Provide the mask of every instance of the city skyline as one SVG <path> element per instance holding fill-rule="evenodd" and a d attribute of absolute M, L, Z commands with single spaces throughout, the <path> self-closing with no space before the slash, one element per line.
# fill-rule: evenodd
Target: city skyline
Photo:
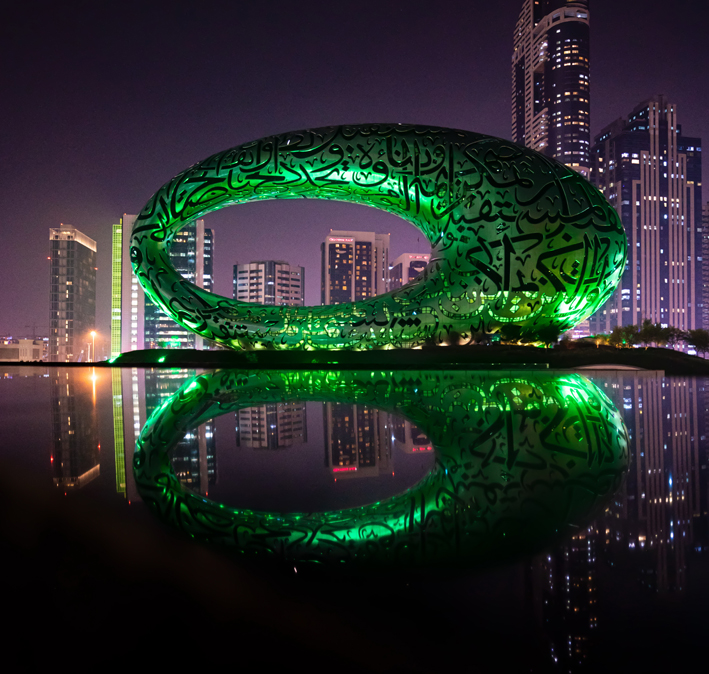
<path fill-rule="evenodd" d="M 162 47 L 156 43 L 120 60 L 109 47 L 115 30 L 155 20 L 153 15 L 115 14 L 109 19 L 96 9 L 89 41 L 79 38 L 86 29 L 51 11 L 30 27 L 21 12 L 9 17 L 17 32 L 3 45 L 14 48 L 11 59 L 18 67 L 8 74 L 7 91 L 17 93 L 6 113 L 13 134 L 1 141 L 14 170 L 3 187 L 7 206 L 3 227 L 10 250 L 29 251 L 28 261 L 10 255 L 4 268 L 3 322 L 0 332 L 21 336 L 27 324 L 37 324 L 41 333 L 47 330 L 48 298 L 32 284 L 41 256 L 37 242 L 48 228 L 69 221 L 98 241 L 97 330 L 107 344 L 110 331 L 111 214 L 139 209 L 166 178 L 216 150 L 274 132 L 338 122 L 387 120 L 443 124 L 509 138 L 511 36 L 522 5 L 521 0 L 475 9 L 474 24 L 441 18 L 423 20 L 424 13 L 376 7 L 382 29 L 394 36 L 392 45 L 370 56 L 352 48 L 338 64 L 323 56 L 333 43 L 314 48 L 291 68 L 307 68 L 315 59 L 323 84 L 309 86 L 298 96 L 297 85 L 282 81 L 277 56 L 262 60 L 263 64 L 249 70 L 249 82 L 261 83 L 257 100 L 230 106 L 232 94 L 209 80 L 195 87 L 211 104 L 205 118 L 193 118 L 194 98 L 184 102 L 152 93 L 144 104 L 143 70 L 135 67 L 138 61 L 153 73 Z M 694 135 L 703 136 L 707 93 L 696 85 L 701 71 L 700 30 L 696 4 L 679 2 L 672 15 L 648 8 L 597 0 L 591 6 L 591 133 L 597 133 L 603 126 L 649 96 L 664 92 L 681 110 L 683 126 Z M 392 250 L 392 257 L 407 251 L 427 253 L 427 245 L 417 249 L 418 232 L 395 217 L 339 203 L 243 205 L 209 217 L 209 226 L 219 230 L 220 257 L 215 274 L 215 292 L 229 297 L 233 259 L 282 259 L 317 271 L 317 246 L 327 228 L 391 232 L 401 248 Z M 339 26 L 339 41 L 354 45 L 358 33 L 366 24 L 366 11 L 352 17 L 343 9 L 331 8 L 318 19 L 319 26 Z M 230 62 L 221 54 L 192 56 L 170 88 L 176 92 L 210 69 L 203 59 Z M 166 17 L 169 33 L 219 34 L 219 26 L 208 20 L 197 26 L 182 17 Z M 64 26 L 74 40 L 63 39 L 50 64 L 40 58 L 52 44 L 55 25 Z M 388 76 L 370 68 L 384 57 L 401 66 L 398 83 L 393 88 Z M 399 53 L 404 34 L 429 42 L 421 54 Z M 319 273 L 307 276 L 306 304 L 318 304 Z M 455 65 L 444 75 L 429 54 L 432 39 L 441 58 Z M 237 24 L 264 22 L 266 13 L 249 7 Z M 81 103 L 112 99 L 89 119 Z M 433 29 L 439 22 L 452 26 L 444 44 Z M 41 198 L 28 201 L 30 185 L 43 185 Z M 286 25 L 292 18 L 286 9 L 273 19 Z M 458 15 L 474 17 L 467 3 L 460 3 Z M 238 63 L 232 73 L 237 84 L 245 74 Z M 127 92 L 124 97 L 109 96 L 119 83 Z M 279 106 L 275 97 L 291 96 L 290 106 Z M 58 89 L 51 81 L 68 81 L 68 90 Z M 254 45 L 253 54 L 265 53 L 265 46 Z M 23 88 L 23 81 L 34 81 L 32 92 Z M 26 49 L 39 45 L 37 57 Z M 183 58 L 174 50 L 168 50 L 173 59 Z M 51 93 L 51 106 L 40 104 Z M 317 99 L 328 104 L 314 108 Z M 470 31 L 476 38 L 471 51 Z M 111 76 L 101 77 L 107 66 Z"/>

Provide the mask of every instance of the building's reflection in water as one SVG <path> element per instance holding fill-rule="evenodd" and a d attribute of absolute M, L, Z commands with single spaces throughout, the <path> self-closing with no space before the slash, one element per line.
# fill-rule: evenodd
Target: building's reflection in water
<path fill-rule="evenodd" d="M 61 489 L 80 489 L 100 475 L 98 428 L 96 411 L 95 382 L 91 373 L 84 369 L 70 369 L 52 369 L 50 377 L 50 393 L 52 416 L 52 453 L 51 457 L 54 484 Z"/>
<path fill-rule="evenodd" d="M 434 450 L 427 436 L 411 422 L 399 416 L 361 405 L 324 402 L 325 465 L 336 479 L 359 477 L 374 477 L 394 471 L 393 450 L 409 453 Z"/>
<path fill-rule="evenodd" d="M 261 405 L 239 410 L 235 414 L 235 420 L 236 446 L 259 449 L 284 449 L 307 441 L 307 419 L 305 402 L 280 402 Z"/>
<path fill-rule="evenodd" d="M 129 501 L 141 501 L 131 470 L 126 470 L 126 465 L 131 467 L 137 439 L 148 417 L 187 380 L 195 375 L 196 371 L 191 369 L 156 369 L 126 368 L 112 371 L 113 412 L 114 416 L 114 438 L 116 457 L 116 487 L 118 492 L 125 493 Z M 216 436 L 213 423 L 208 422 L 188 432 L 172 453 L 171 460 L 176 475 L 182 484 L 195 492 L 206 495 L 210 486 L 217 483 L 217 465 Z"/>
<path fill-rule="evenodd" d="M 604 516 L 557 551 L 533 560 L 529 575 L 536 616 L 549 640 L 551 660 L 563 671 L 581 671 L 592 649 L 597 623 L 596 589 L 598 565 L 629 571 L 649 592 L 684 592 L 687 588 L 688 556 L 705 553 L 709 546 L 707 506 L 709 472 L 707 468 L 707 423 L 709 414 L 705 377 L 664 377 L 662 372 L 614 372 L 593 377 L 594 381 L 611 399 L 622 413 L 630 438 L 631 463 L 626 481 L 614 498 Z"/>
<path fill-rule="evenodd" d="M 427 435 L 414 424 L 404 418 L 396 416 L 389 417 L 392 431 L 392 440 L 395 448 L 409 454 L 423 452 L 433 452 L 433 447 L 430 440 Z"/>
<path fill-rule="evenodd" d="M 536 618 L 548 641 L 550 661 L 562 671 L 582 671 L 592 658 L 597 629 L 605 608 L 597 604 L 599 576 L 621 568 L 651 592 L 686 592 L 688 563 L 709 548 L 707 444 L 708 410 L 704 377 L 664 377 L 658 372 L 613 372 L 591 376 L 618 408 L 629 431 L 631 462 L 626 482 L 613 498 L 605 515 L 575 535 L 566 545 L 533 559 L 527 570 L 528 592 Z M 410 421 L 366 406 L 341 403 L 323 403 L 325 464 L 333 479 L 374 476 L 393 472 L 396 451 L 409 453 L 434 451 L 428 438 Z M 93 380 L 85 369 L 56 369 L 49 373 L 53 432 L 51 461 L 55 485 L 64 490 L 81 488 L 99 475 L 100 452 Z M 132 500 L 140 500 L 131 469 L 136 440 L 150 413 L 195 373 L 190 370 L 166 370 L 116 369 L 111 372 L 116 468 L 116 490 Z M 283 402 L 239 410 L 236 414 L 237 446 L 264 449 L 287 448 L 307 441 L 306 403 Z M 185 436 L 172 454 L 173 467 L 182 484 L 204 495 L 217 478 L 216 437 L 210 422 Z"/>
<path fill-rule="evenodd" d="M 594 524 L 574 535 L 568 544 L 547 554 L 541 555 L 532 562 L 529 576 L 534 613 L 548 640 L 551 660 L 562 671 L 574 671 L 586 664 L 593 642 L 597 626 L 596 548 L 597 530 Z"/>
<path fill-rule="evenodd" d="M 388 415 L 374 408 L 353 404 L 324 402 L 325 464 L 335 478 L 374 477 L 391 471 L 391 442 L 389 442 Z"/>

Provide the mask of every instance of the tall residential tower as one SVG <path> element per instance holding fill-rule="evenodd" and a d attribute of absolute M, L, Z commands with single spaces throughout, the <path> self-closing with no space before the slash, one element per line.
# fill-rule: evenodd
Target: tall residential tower
<path fill-rule="evenodd" d="M 389 249 L 390 235 L 370 232 L 332 230 L 321 245 L 321 304 L 327 305 L 358 301 L 387 292 L 389 288 Z"/>
<path fill-rule="evenodd" d="M 50 228 L 50 283 L 49 352 L 48 357 L 50 362 L 74 362 L 88 360 L 88 345 L 91 341 L 90 333 L 95 327 L 96 299 L 96 242 L 72 226 L 61 224 L 60 228 Z"/>
<path fill-rule="evenodd" d="M 554 158 L 588 177 L 590 162 L 589 21 L 588 0 L 524 0 L 514 34 L 514 50 L 512 60 L 512 140 Z"/>

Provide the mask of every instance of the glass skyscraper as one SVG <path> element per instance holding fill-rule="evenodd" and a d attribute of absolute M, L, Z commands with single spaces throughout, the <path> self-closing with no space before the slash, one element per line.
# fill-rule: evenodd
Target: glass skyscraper
<path fill-rule="evenodd" d="M 640 325 L 645 319 L 684 330 L 701 328 L 703 320 L 702 248 L 701 139 L 683 136 L 676 105 L 660 94 L 641 103 L 625 118 L 620 118 L 607 126 L 595 137 L 592 152 L 592 180 L 619 213 L 628 238 L 628 260 L 619 286 L 607 303 L 592 316 L 589 323 L 591 334 L 609 333 L 616 325 Z"/>
<path fill-rule="evenodd" d="M 514 34 L 514 48 L 512 62 L 512 140 L 554 158 L 588 177 L 590 164 L 589 8 L 587 0 L 524 0 Z"/>

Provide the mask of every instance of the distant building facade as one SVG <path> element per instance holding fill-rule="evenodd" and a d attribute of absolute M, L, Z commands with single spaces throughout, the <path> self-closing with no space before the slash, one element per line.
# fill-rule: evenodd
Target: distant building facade
<path fill-rule="evenodd" d="M 0 341 L 0 361 L 10 362 L 35 361 L 42 361 L 44 354 L 44 344 L 43 340 L 26 339 L 9 339 Z"/>
<path fill-rule="evenodd" d="M 88 350 L 87 345 L 91 340 L 90 332 L 95 329 L 96 307 L 96 242 L 72 226 L 61 224 L 60 228 L 50 228 L 49 234 L 50 244 L 50 276 L 49 361 L 54 362 L 75 362 L 88 359 Z"/>
<path fill-rule="evenodd" d="M 300 266 L 293 266 L 284 261 L 268 260 L 266 261 L 256 261 L 246 264 L 236 264 L 233 268 L 233 298 L 241 301 L 273 306 L 304 306 L 304 268 Z"/>
<path fill-rule="evenodd" d="M 554 158 L 588 177 L 590 164 L 589 10 L 587 0 L 524 0 L 514 32 L 512 66 L 512 137 L 513 141 Z"/>
<path fill-rule="evenodd" d="M 404 253 L 396 258 L 392 263 L 389 273 L 389 290 L 394 290 L 405 285 L 419 275 L 425 268 L 430 260 L 430 254 L 422 254 Z"/>
<path fill-rule="evenodd" d="M 595 138 L 592 153 L 592 180 L 618 212 L 628 237 L 628 260 L 619 285 L 613 296 L 590 319 L 591 334 L 608 333 L 617 325 L 638 325 L 646 319 L 685 330 L 702 328 L 704 306 L 701 197 L 701 139 L 683 136 L 678 121 L 677 107 L 661 94 L 638 105 L 626 118 L 620 118 L 603 129 Z"/>
<path fill-rule="evenodd" d="M 389 288 L 389 253 L 390 235 L 370 232 L 332 230 L 321 245 L 321 304 L 327 305 L 358 301 L 387 292 Z"/>

